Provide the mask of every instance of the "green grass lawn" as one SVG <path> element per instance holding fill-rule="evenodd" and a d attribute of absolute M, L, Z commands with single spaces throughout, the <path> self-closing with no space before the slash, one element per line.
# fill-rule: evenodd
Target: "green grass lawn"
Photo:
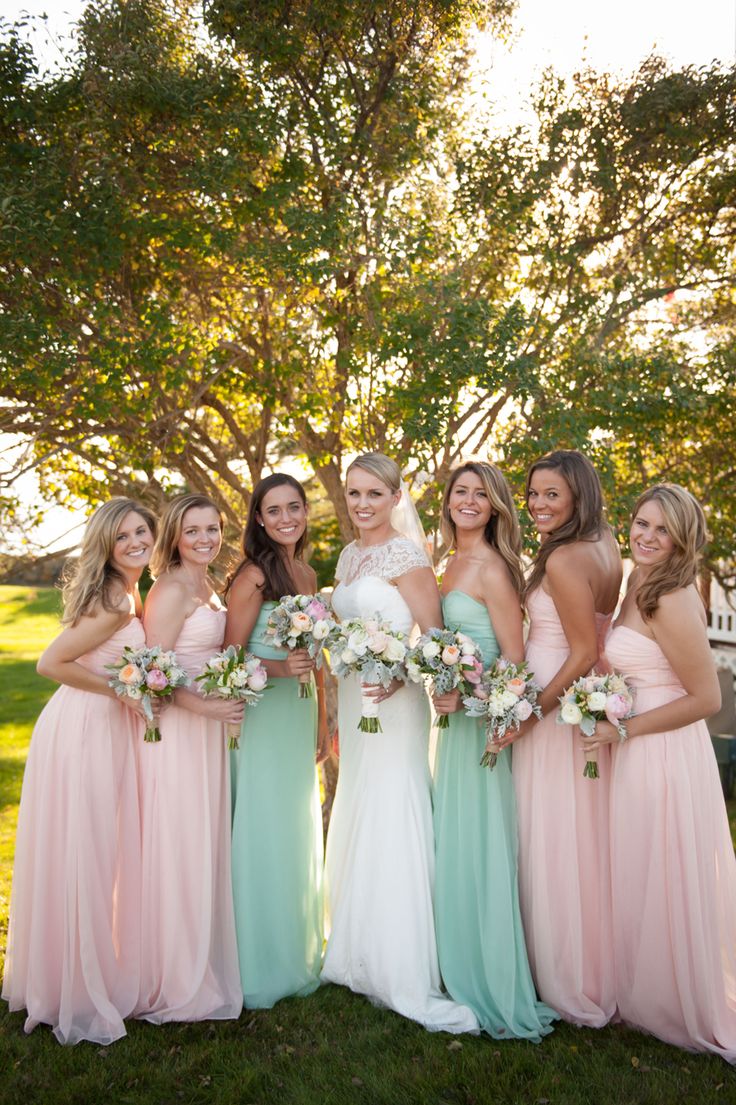
<path fill-rule="evenodd" d="M 131 1022 L 128 1037 L 108 1048 L 87 1044 L 62 1049 L 43 1026 L 27 1037 L 22 1033 L 23 1014 L 8 1015 L 6 1004 L 0 1002 L 0 1105 L 103 1105 L 176 1105 L 293 1103 L 297 1105 L 375 1105 L 484 1105 L 494 1103 L 533 1105 L 648 1105 L 683 1102 L 699 1105 L 736 1103 L 736 1073 L 719 1059 L 686 1053 L 617 1026 L 596 1032 L 562 1025 L 540 1045 L 433 1034 L 340 988 L 327 986 L 309 998 L 283 1001 L 272 1011 L 244 1012 L 238 1022 L 153 1026 Z M 54 687 L 35 675 L 35 657 L 56 630 L 57 595 L 52 591 L 0 586 L 0 914 L 4 946 L 12 862 L 12 847 L 24 758 L 34 718 Z"/>

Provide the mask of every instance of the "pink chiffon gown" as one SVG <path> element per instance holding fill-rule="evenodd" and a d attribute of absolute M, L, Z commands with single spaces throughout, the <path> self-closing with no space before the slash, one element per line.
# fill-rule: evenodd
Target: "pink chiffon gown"
<path fill-rule="evenodd" d="M 222 723 L 172 705 L 160 718 L 161 742 L 139 744 L 142 845 L 142 941 L 140 994 L 135 1016 L 154 1022 L 238 1018 L 243 1006 L 235 932 L 230 866 L 230 791 L 227 744 Z M 200 606 L 187 619 L 174 647 L 178 661 L 191 677 L 200 674 L 207 661 L 222 648 L 226 611 Z"/>
<path fill-rule="evenodd" d="M 610 753 L 606 747 L 598 755 L 599 779 L 593 780 L 583 776 L 586 759 L 577 728 L 557 723 L 555 709 L 513 745 L 512 769 L 516 792 L 519 833 L 519 878 L 521 909 L 530 963 L 540 998 L 571 1023 L 601 1028 L 615 1013 L 613 974 L 608 817 L 609 811 Z M 552 597 L 540 586 L 529 595 L 530 630 L 525 656 L 538 682 L 544 687 L 565 662 L 570 649 Z M 610 616 L 595 615 L 601 641 L 610 623 Z"/>
<path fill-rule="evenodd" d="M 39 1023 L 49 1024 L 61 1044 L 74 1044 L 84 1039 L 105 1045 L 125 1035 L 124 1018 L 133 1012 L 138 992 L 140 945 L 140 836 L 134 746 L 143 736 L 143 722 L 127 707 L 113 698 L 62 685 L 43 709 L 34 728 L 25 771 L 19 813 L 7 954 L 2 995 L 13 1010 L 27 1009 L 26 1032 Z M 137 618 L 77 662 L 97 674 L 109 675 L 104 666 L 120 659 L 124 646 L 141 647 L 145 642 L 142 624 Z"/>
<path fill-rule="evenodd" d="M 711 1050 L 732 1063 L 736 1062 L 736 864 L 716 763 L 706 723 L 701 721 L 671 731 L 638 736 L 613 748 L 611 792 L 611 839 L 613 926 L 616 1001 L 621 1019 L 670 1043 L 693 1050 Z M 636 690 L 635 712 L 643 713 L 686 694 L 657 643 L 628 627 L 615 627 L 605 647 L 610 665 L 629 677 Z"/>

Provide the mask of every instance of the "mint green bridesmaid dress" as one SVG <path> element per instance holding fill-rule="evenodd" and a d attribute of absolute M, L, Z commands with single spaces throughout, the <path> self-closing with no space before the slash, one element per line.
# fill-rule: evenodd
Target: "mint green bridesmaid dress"
<path fill-rule="evenodd" d="M 522 1038 L 537 1042 L 550 1031 L 555 1012 L 537 999 L 528 961 L 520 913 L 517 880 L 517 839 L 515 797 L 508 749 L 500 754 L 494 771 L 479 766 L 486 742 L 483 723 L 460 712 L 450 715 L 449 728 L 438 731 L 434 789 L 434 821 L 436 841 L 435 915 L 440 967 L 445 987 L 454 1000 L 468 1005 L 478 1017 L 482 1030 L 495 1039 Z M 441 599 L 446 627 L 467 633 L 479 647 L 487 667 L 499 656 L 499 649 L 486 607 L 462 591 L 452 590 Z"/>
<path fill-rule="evenodd" d="M 232 879 L 240 970 L 245 1008 L 271 1008 L 279 999 L 291 995 L 305 996 L 318 988 L 323 946 L 323 836 L 318 778 L 315 760 L 317 725 L 316 696 L 299 699 L 296 678 L 275 678 L 257 705 L 246 708 L 239 748 L 231 753 L 232 811 Z M 284 659 L 284 651 L 264 643 L 263 637 L 273 602 L 264 602 L 247 648 L 264 659 Z"/>

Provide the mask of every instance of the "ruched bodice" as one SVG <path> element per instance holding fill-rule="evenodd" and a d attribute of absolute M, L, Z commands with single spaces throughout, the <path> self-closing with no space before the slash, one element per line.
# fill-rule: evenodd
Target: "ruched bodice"
<path fill-rule="evenodd" d="M 657 642 L 622 624 L 612 629 L 605 644 L 606 657 L 611 667 L 618 672 L 629 677 L 629 682 L 636 692 L 636 712 L 640 713 L 658 704 L 672 701 L 686 694 L 685 690 Z"/>
<path fill-rule="evenodd" d="M 552 597 L 540 586 L 528 596 L 527 605 L 530 618 L 530 629 L 526 647 L 526 655 L 531 669 L 540 683 L 544 686 L 557 672 L 571 650 Z M 595 612 L 595 615 L 599 654 L 603 655 L 605 641 L 612 615 Z M 596 669 L 600 670 L 602 665 L 598 664 Z"/>
<path fill-rule="evenodd" d="M 248 651 L 263 659 L 271 659 L 282 660 L 287 656 L 287 650 L 268 642 L 265 635 L 270 615 L 277 605 L 276 601 L 270 600 L 264 602 L 260 608 L 256 622 L 252 630 L 247 646 Z"/>
<path fill-rule="evenodd" d="M 175 650 L 178 661 L 191 677 L 198 675 L 210 658 L 222 648 L 224 636 L 226 615 L 224 608 L 214 609 L 203 605 L 197 607 L 191 615 L 186 619 L 175 644 Z"/>
<path fill-rule="evenodd" d="M 79 658 L 78 663 L 96 674 L 110 676 L 107 666 L 115 663 L 121 658 L 125 647 L 140 648 L 145 646 L 145 634 L 142 623 L 138 617 L 134 617 L 124 626 L 95 649 Z"/>
<path fill-rule="evenodd" d="M 500 650 L 491 622 L 489 614 L 485 604 L 476 600 L 463 591 L 454 589 L 442 596 L 443 619 L 446 627 L 454 631 L 460 630 L 472 639 L 480 650 L 485 667 L 489 667 L 499 656 Z"/>

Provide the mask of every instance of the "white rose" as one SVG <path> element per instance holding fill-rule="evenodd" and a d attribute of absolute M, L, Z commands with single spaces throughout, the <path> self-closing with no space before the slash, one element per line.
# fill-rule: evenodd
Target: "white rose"
<path fill-rule="evenodd" d="M 440 655 L 441 650 L 441 646 L 437 643 L 433 641 L 430 641 L 423 646 L 422 647 L 422 655 L 428 660 L 435 658 Z"/>
<path fill-rule="evenodd" d="M 409 660 L 406 665 L 408 677 L 414 682 L 421 682 L 421 670 L 419 665 L 414 660 Z"/>
<path fill-rule="evenodd" d="M 499 695 L 505 710 L 513 708 L 518 703 L 518 696 L 511 691 L 505 690 Z"/>
<path fill-rule="evenodd" d="M 339 659 L 343 664 L 352 665 L 357 659 L 357 655 L 350 647 L 344 649 Z"/>
<path fill-rule="evenodd" d="M 605 710 L 606 700 L 606 696 L 604 692 L 600 691 L 595 691 L 589 695 L 587 700 L 588 708 L 591 712 L 599 712 Z"/>
<path fill-rule="evenodd" d="M 322 640 L 327 637 L 330 631 L 330 625 L 325 619 L 315 621 L 313 629 L 313 637 L 317 640 Z"/>
<path fill-rule="evenodd" d="M 490 695 L 488 699 L 488 711 L 492 717 L 501 717 L 507 711 L 503 701 L 504 695 L 496 693 Z M 516 696 L 514 696 L 514 702 L 517 701 Z"/>
<path fill-rule="evenodd" d="M 406 646 L 402 641 L 394 637 L 390 637 L 387 642 L 384 652 L 385 659 L 392 662 L 402 661 L 406 654 Z"/>
<path fill-rule="evenodd" d="M 573 702 L 568 701 L 562 705 L 561 712 L 561 720 L 567 724 L 574 725 L 579 724 L 582 719 L 582 712 L 578 706 Z"/>

